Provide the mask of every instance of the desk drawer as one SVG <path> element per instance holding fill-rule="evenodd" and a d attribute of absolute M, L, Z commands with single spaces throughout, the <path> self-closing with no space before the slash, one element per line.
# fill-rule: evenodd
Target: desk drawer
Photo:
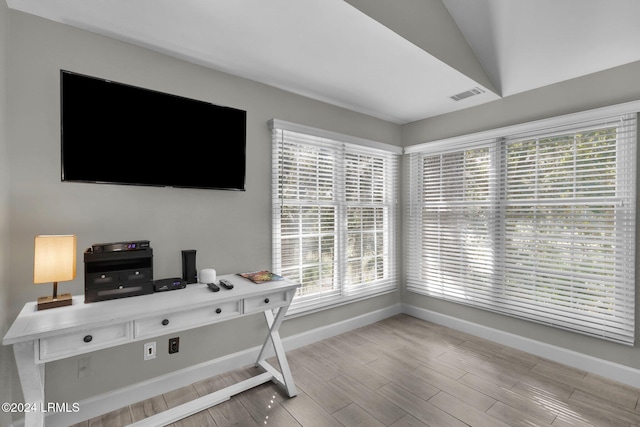
<path fill-rule="evenodd" d="M 257 297 L 246 298 L 244 301 L 244 313 L 252 313 L 266 311 L 264 310 L 280 307 L 286 305 L 287 301 L 287 291 L 280 291 Z"/>
<path fill-rule="evenodd" d="M 216 322 L 240 315 L 241 304 L 239 300 L 218 304 L 211 304 L 210 306 L 184 312 L 173 313 L 134 321 L 134 334 L 135 338 L 158 336 L 175 331 L 179 331 Z"/>
<path fill-rule="evenodd" d="M 45 338 L 41 338 L 39 342 L 40 346 L 40 360 L 44 361 L 67 357 L 71 355 L 80 354 L 107 347 L 124 343 L 130 340 L 130 323 L 127 322 L 118 324 L 107 326 L 69 334 Z"/>

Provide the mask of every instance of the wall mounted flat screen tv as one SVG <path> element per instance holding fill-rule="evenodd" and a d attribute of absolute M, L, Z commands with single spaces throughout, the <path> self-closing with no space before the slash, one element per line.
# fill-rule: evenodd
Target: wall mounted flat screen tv
<path fill-rule="evenodd" d="M 61 121 L 62 181 L 234 190 L 245 190 L 246 154 L 246 111 L 220 106 L 205 102 L 61 70 Z"/>

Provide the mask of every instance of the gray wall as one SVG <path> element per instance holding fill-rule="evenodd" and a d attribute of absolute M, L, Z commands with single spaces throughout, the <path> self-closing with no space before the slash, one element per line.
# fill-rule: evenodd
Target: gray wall
<path fill-rule="evenodd" d="M 9 299 L 9 251 L 10 245 L 6 244 L 9 240 L 9 200 L 8 196 L 9 184 L 6 129 L 6 66 L 7 62 L 6 51 L 6 43 L 8 31 L 8 10 L 5 2 L 0 2 L 0 242 L 4 242 L 0 246 L 0 335 L 4 336 L 4 334 L 8 328 L 8 323 L 12 318 L 8 315 Z M 11 402 L 11 381 L 12 355 L 10 347 L 0 346 L 0 402 Z M 0 412 L 0 425 L 9 425 L 11 414 Z"/>
<path fill-rule="evenodd" d="M 631 64 L 520 94 L 480 106 L 408 124 L 403 127 L 403 141 L 405 146 L 517 124 L 626 102 L 640 100 L 640 61 Z M 583 336 L 452 303 L 404 291 L 403 301 L 409 304 L 536 340 L 635 368 L 640 369 L 640 348 L 633 348 Z M 636 292 L 636 330 L 639 330 L 640 292 Z M 640 253 L 636 248 L 636 260 Z M 639 272 L 637 267 L 636 278 Z"/>
<path fill-rule="evenodd" d="M 59 284 L 60 292 L 83 293 L 82 251 L 93 243 L 134 239 L 149 239 L 154 250 L 154 274 L 156 278 L 181 276 L 181 249 L 197 249 L 197 268 L 214 267 L 220 274 L 271 268 L 271 135 L 266 121 L 276 118 L 397 145 L 401 144 L 401 130 L 399 126 L 179 60 L 125 43 L 14 11 L 9 11 L 8 118 L 10 189 L 10 229 L 8 241 L 11 248 L 10 295 L 10 314 L 13 318 L 25 303 L 52 291 L 50 285 L 32 286 L 33 239 L 36 234 L 77 234 L 79 249 L 78 277 L 73 281 Z M 247 110 L 247 192 L 240 192 L 68 183 L 60 182 L 59 69 L 68 70 Z M 261 344 L 265 332 L 262 318 L 253 316 L 213 328 L 196 330 L 181 334 L 181 352 L 170 358 L 161 351 L 156 361 L 142 361 L 142 342 L 90 354 L 93 376 L 78 379 L 78 357 L 47 364 L 46 392 L 50 401 L 75 401 L 229 353 Z M 283 337 L 382 308 L 399 302 L 399 291 L 342 307 L 286 321 L 282 330 Z M 209 157 L 207 148 L 194 153 L 192 167 L 209 167 L 214 174 L 216 162 L 224 160 Z M 156 339 L 160 351 L 167 346 L 164 337 Z"/>

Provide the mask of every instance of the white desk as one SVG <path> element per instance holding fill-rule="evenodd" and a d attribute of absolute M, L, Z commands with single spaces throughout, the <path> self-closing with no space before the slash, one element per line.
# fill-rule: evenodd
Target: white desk
<path fill-rule="evenodd" d="M 207 325 L 263 311 L 269 331 L 256 362 L 266 372 L 134 424 L 138 426 L 166 425 L 227 400 L 234 395 L 271 380 L 283 386 L 291 398 L 297 393 L 278 331 L 285 314 L 299 285 L 285 280 L 257 284 L 236 275 L 220 276 L 232 282 L 235 289 L 212 292 L 205 284 L 192 284 L 183 289 L 86 304 L 83 296 L 73 296 L 73 305 L 37 312 L 35 301 L 26 304 L 3 339 L 3 344 L 13 346 L 25 402 L 36 408 L 45 408 L 44 382 L 46 362 L 65 358 L 102 349 Z M 25 412 L 25 427 L 44 426 L 44 411 Z M 273 345 L 280 367 L 280 372 L 265 361 L 265 349 L 270 341 Z"/>

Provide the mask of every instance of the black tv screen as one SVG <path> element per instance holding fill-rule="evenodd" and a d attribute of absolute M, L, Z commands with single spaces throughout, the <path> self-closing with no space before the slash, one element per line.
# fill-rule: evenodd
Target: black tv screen
<path fill-rule="evenodd" d="M 220 106 L 205 102 L 61 70 L 61 117 L 62 181 L 141 185 L 232 190 L 245 190 L 246 148 L 246 111 Z"/>

